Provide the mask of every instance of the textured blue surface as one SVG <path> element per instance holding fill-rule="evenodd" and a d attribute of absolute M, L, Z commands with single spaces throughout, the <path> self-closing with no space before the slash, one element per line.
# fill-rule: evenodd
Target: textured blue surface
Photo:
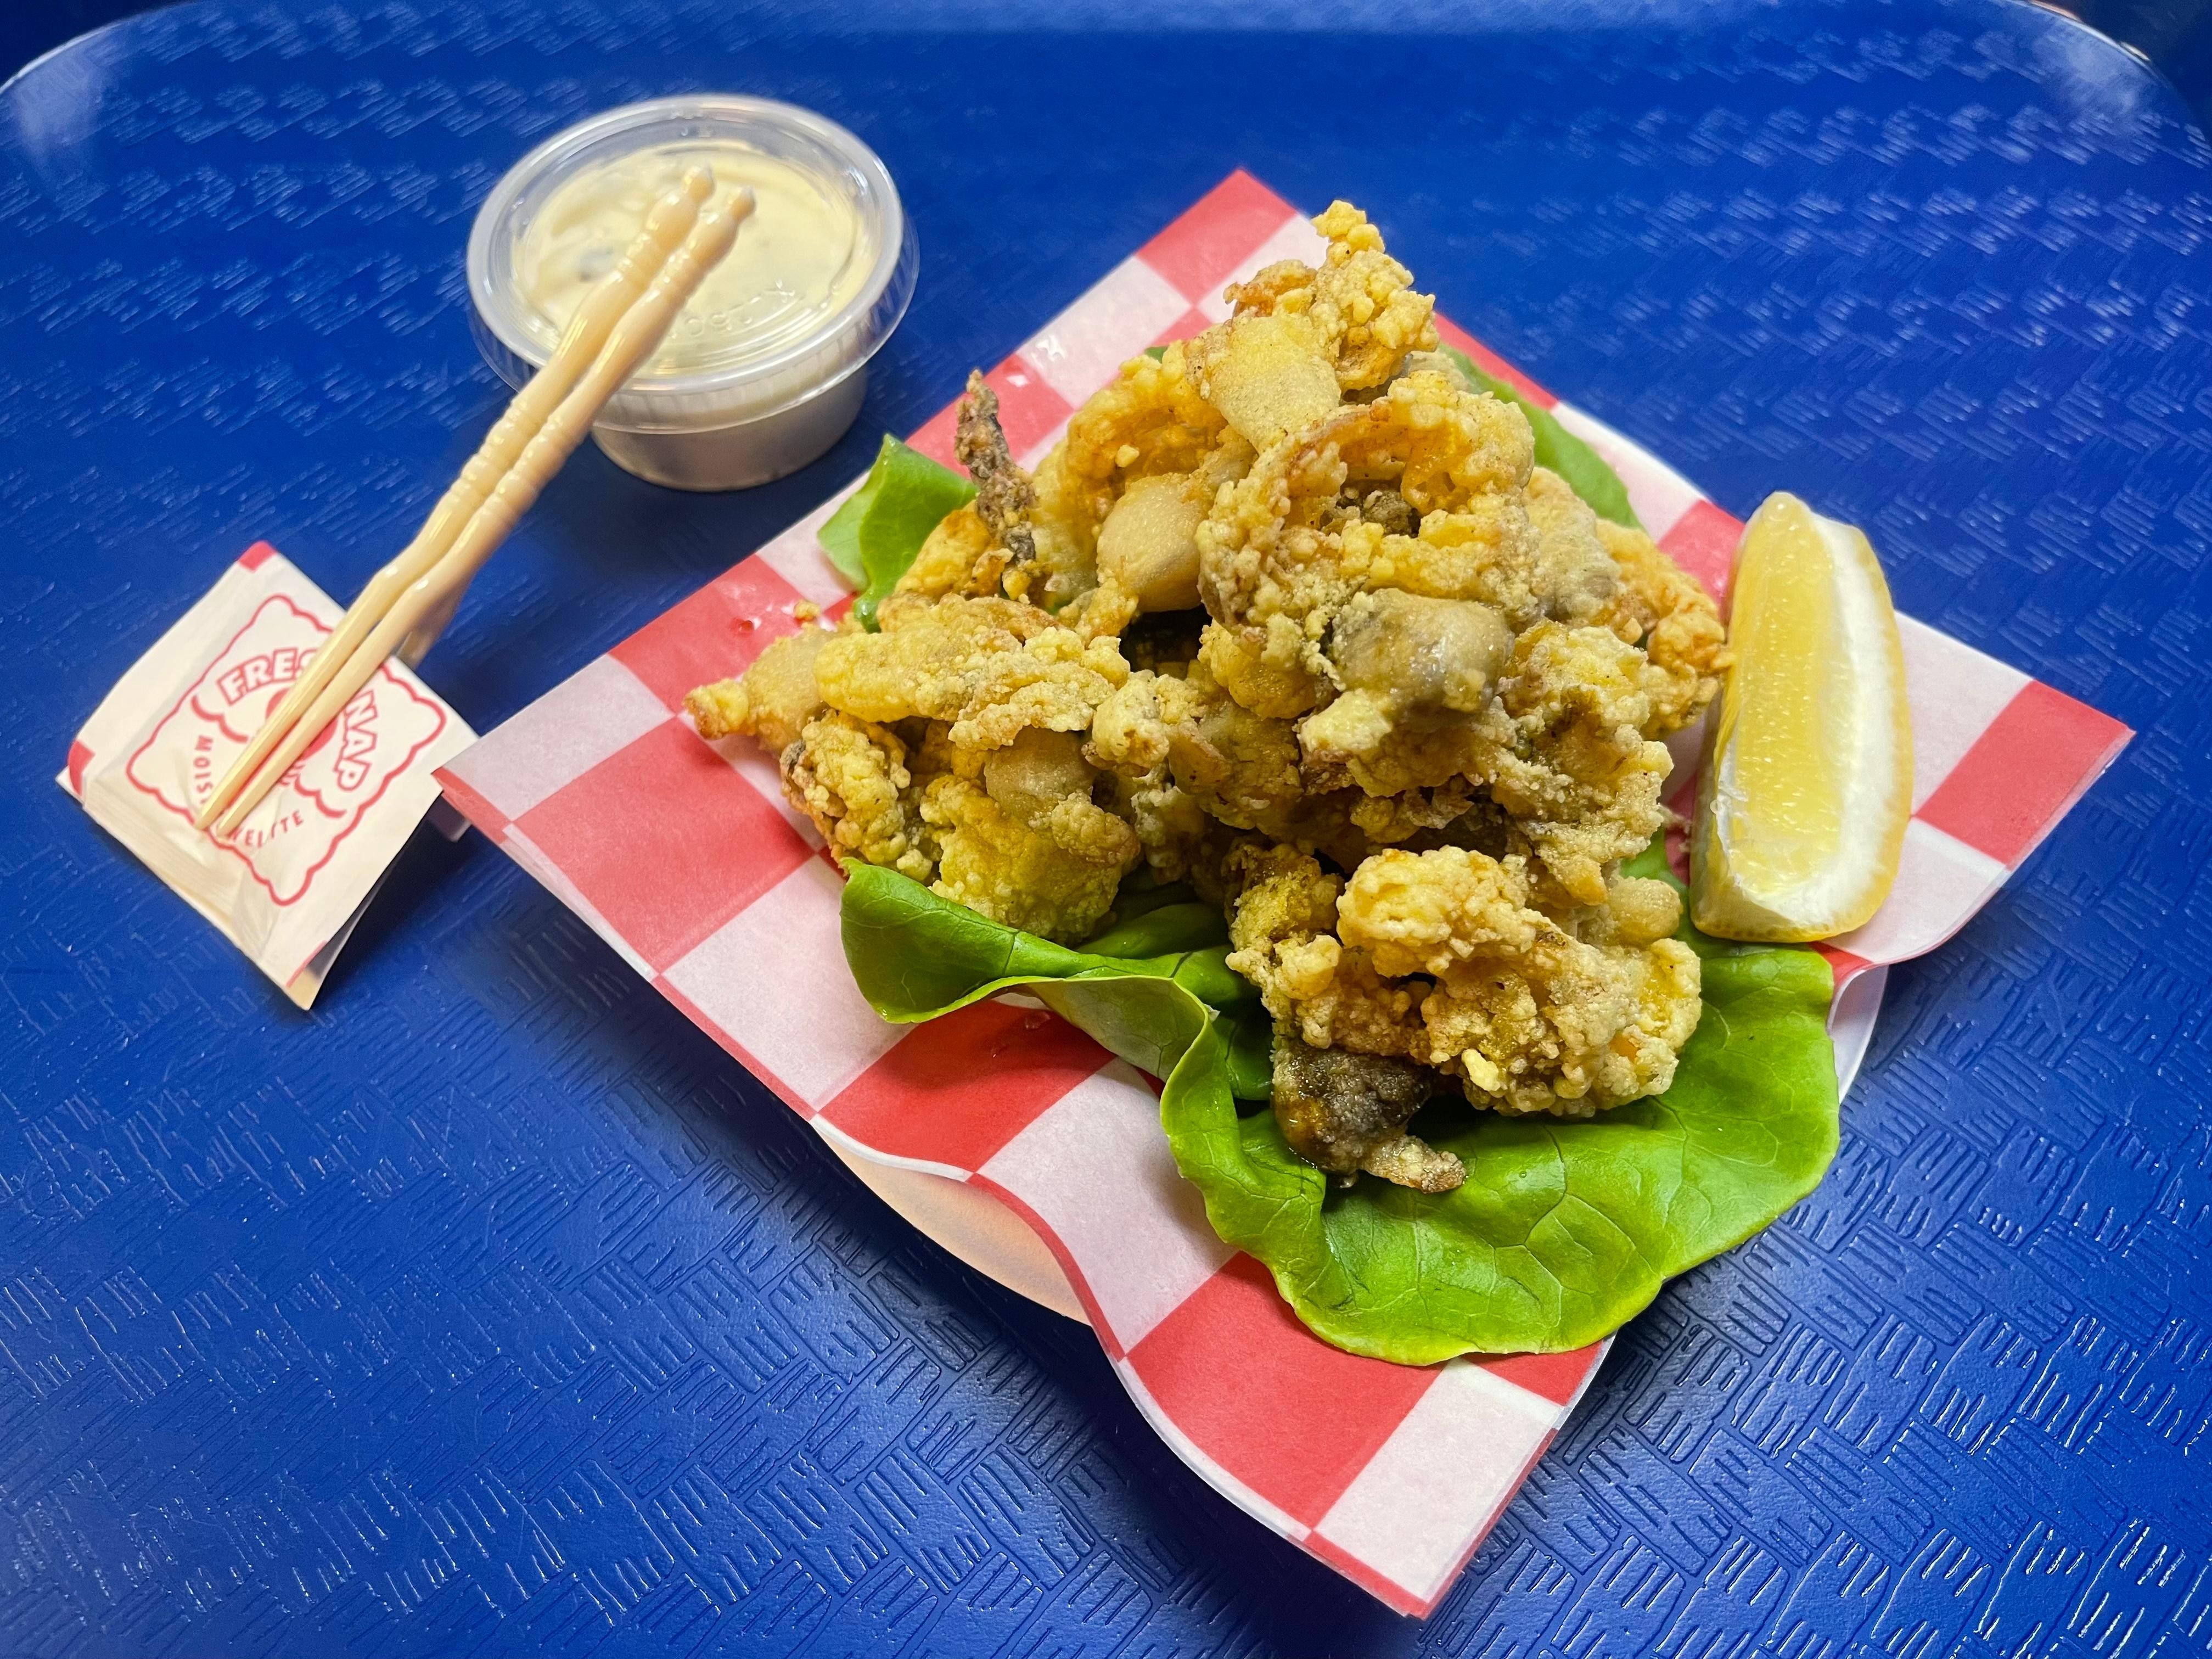
<path fill-rule="evenodd" d="M 2203 871 L 2211 843 L 2212 158 L 2170 93 L 2111 46 L 2047 14 L 1993 0 L 1644 9 L 1602 25 L 1529 4 L 1463 38 L 1030 33 L 961 26 L 890 37 L 717 4 L 532 0 L 450 10 L 219 2 L 129 23 L 62 54 L 0 97 L 0 1654 L 1357 1654 L 2178 1656 L 2212 1651 L 2212 899 Z M 1432 1622 L 1405 1624 L 1228 1510 L 1152 1438 L 1085 1332 L 985 1285 L 907 1233 L 781 1109 L 491 848 L 417 839 L 312 1016 L 303 1017 L 79 814 L 49 779 L 95 698 L 246 541 L 264 535 L 342 595 L 390 552 L 492 417 L 499 396 L 466 331 L 460 250 L 473 204 L 532 142 L 604 104 L 694 86 L 769 93 L 825 109 L 875 143 L 910 193 L 924 284 L 848 442 L 801 477 L 732 501 L 664 495 L 581 453 L 483 580 L 428 676 L 486 728 L 825 495 L 890 428 L 910 427 L 1238 161 L 1299 200 L 1358 199 L 1459 320 L 1744 511 L 1784 484 L 1871 527 L 1905 606 L 2128 720 L 2143 735 L 2004 894 L 1940 957 L 1899 969 L 1828 1184 L 1763 1239 L 1677 1284 L 1625 1336 L 1575 1423 Z M 1156 31 L 1203 8 L 1103 8 Z"/>

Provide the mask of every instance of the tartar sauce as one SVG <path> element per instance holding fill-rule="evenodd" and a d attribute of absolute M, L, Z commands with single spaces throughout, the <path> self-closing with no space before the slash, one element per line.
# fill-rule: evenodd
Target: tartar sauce
<path fill-rule="evenodd" d="M 647 372 L 670 373 L 766 356 L 808 335 L 848 303 L 870 277 L 877 252 L 853 204 L 798 167 L 737 143 L 707 140 L 633 151 L 581 169 L 555 190 L 526 227 L 514 258 L 517 291 L 558 329 L 564 328 L 593 284 L 608 274 L 642 225 L 653 203 L 695 165 L 710 169 L 720 197 L 750 186 L 757 204 L 730 254 L 708 273 L 676 321 Z"/>
<path fill-rule="evenodd" d="M 658 483 L 694 490 L 738 489 L 786 476 L 825 453 L 853 424 L 866 395 L 870 363 L 902 317 L 915 287 L 919 253 L 896 187 L 881 159 L 854 134 L 814 112 L 766 99 L 696 93 L 606 110 L 548 138 L 508 169 L 487 196 L 471 231 L 466 258 L 473 332 L 495 372 L 517 389 L 544 364 L 591 289 L 610 274 L 661 196 L 692 166 L 706 167 L 723 197 L 749 187 L 757 203 L 726 258 L 709 271 L 649 362 L 602 407 L 592 428 L 599 447 L 621 467 Z"/>

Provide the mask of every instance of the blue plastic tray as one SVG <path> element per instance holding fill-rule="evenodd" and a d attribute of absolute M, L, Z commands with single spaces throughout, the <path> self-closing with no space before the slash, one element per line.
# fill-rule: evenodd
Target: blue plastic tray
<path fill-rule="evenodd" d="M 449 9 L 219 1 L 125 23 L 0 92 L 0 1653 L 25 1654 L 1565 1655 L 2185 1655 L 2212 1648 L 2212 917 L 2208 538 L 2212 538 L 2212 154 L 2163 83 L 2098 36 L 2010 1 L 1492 8 L 1486 31 L 1432 4 L 1394 9 L 1402 35 L 1269 32 L 1200 5 L 933 7 L 894 33 L 864 9 L 505 0 Z M 1237 162 L 1303 200 L 1359 200 L 1458 319 L 1743 512 L 1784 484 L 1871 529 L 1904 606 L 2130 723 L 2142 735 L 2007 891 L 1943 954 L 1900 969 L 1827 1186 L 1763 1240 L 1687 1278 L 1627 1333 L 1578 1419 L 1435 1620 L 1411 1626 L 1236 1516 L 1150 1437 L 1086 1334 L 948 1265 L 527 878 L 482 844 L 417 840 L 311 1017 L 302 1017 L 52 787 L 68 736 L 106 687 L 245 544 L 265 536 L 342 595 L 392 551 L 489 422 L 501 394 L 468 338 L 460 250 L 476 201 L 538 137 L 600 106 L 689 87 L 763 92 L 824 109 L 876 145 L 906 189 L 924 248 L 923 289 L 839 452 L 786 483 L 726 501 L 670 495 L 580 454 L 481 582 L 429 678 L 486 728 L 811 505 Z"/>

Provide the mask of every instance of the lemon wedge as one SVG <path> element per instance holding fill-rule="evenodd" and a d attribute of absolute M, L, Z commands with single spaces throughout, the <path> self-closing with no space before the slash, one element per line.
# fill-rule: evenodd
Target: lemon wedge
<path fill-rule="evenodd" d="M 1735 559 L 1730 633 L 1734 662 L 1714 710 L 1703 769 L 1692 854 L 1693 919 L 1705 933 L 1745 941 L 1812 941 L 1846 933 L 1870 919 L 1895 881 L 1912 799 L 1912 747 L 1901 644 L 1888 588 L 1874 550 L 1860 530 L 1820 516 L 1791 494 L 1774 493 L 1747 522 Z"/>

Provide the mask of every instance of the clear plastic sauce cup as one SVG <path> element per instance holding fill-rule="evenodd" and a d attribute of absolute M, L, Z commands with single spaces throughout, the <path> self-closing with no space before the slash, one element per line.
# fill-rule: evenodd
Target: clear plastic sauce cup
<path fill-rule="evenodd" d="M 735 95 L 684 95 L 620 106 L 566 130 L 526 155 L 496 185 L 477 214 L 466 252 L 473 331 L 489 363 L 518 389 L 549 358 L 583 292 L 612 265 L 656 197 L 694 163 L 709 167 L 720 193 L 747 185 L 758 203 L 729 258 L 703 281 L 652 360 L 606 404 L 593 428 L 596 442 L 621 467 L 658 483 L 698 491 L 745 488 L 787 475 L 823 453 L 853 423 L 866 390 L 867 364 L 903 316 L 915 287 L 919 255 L 895 186 L 880 159 L 849 131 L 812 112 L 774 100 Z"/>

